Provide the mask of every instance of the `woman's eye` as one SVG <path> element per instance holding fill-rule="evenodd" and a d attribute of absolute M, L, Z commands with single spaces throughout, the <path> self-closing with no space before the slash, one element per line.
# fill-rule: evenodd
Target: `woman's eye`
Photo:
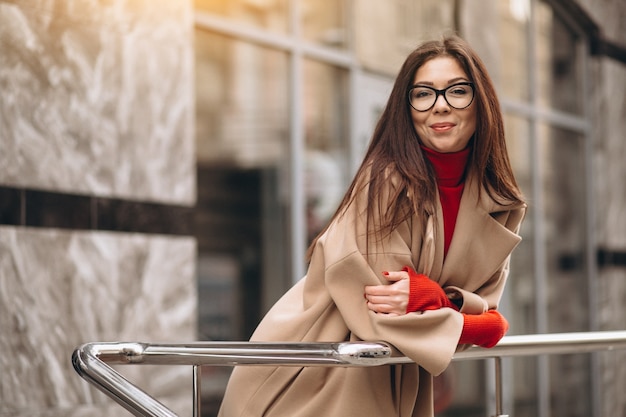
<path fill-rule="evenodd" d="M 414 97 L 417 98 L 424 98 L 428 97 L 432 95 L 432 91 L 428 90 L 416 90 L 414 93 Z"/>
<path fill-rule="evenodd" d="M 449 91 L 450 94 L 457 95 L 464 95 L 468 93 L 468 89 L 464 87 L 456 87 Z"/>

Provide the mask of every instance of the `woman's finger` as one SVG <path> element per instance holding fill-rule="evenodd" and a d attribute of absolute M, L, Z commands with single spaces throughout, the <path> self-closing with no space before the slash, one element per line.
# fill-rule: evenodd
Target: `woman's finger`
<path fill-rule="evenodd" d="M 369 302 L 368 301 L 367 305 L 369 309 L 375 312 L 380 313 L 389 313 L 394 312 L 394 309 L 391 305 L 382 303 L 380 304 Z"/>
<path fill-rule="evenodd" d="M 390 304 L 389 302 L 391 298 L 385 295 L 367 295 L 367 293 L 365 297 L 370 303 L 377 304 Z"/>
<path fill-rule="evenodd" d="M 407 283 L 401 282 L 397 282 L 390 285 L 370 286 L 366 286 L 364 293 L 366 297 L 373 296 L 379 296 L 394 297 L 399 296 L 408 297 L 409 287 Z"/>
<path fill-rule="evenodd" d="M 365 289 L 365 294 L 368 295 L 382 296 L 389 295 L 391 294 L 392 290 L 389 285 L 376 285 L 372 286 L 366 286 Z"/>
<path fill-rule="evenodd" d="M 384 272 L 383 273 L 384 278 L 388 280 L 393 282 L 398 281 L 409 278 L 409 276 L 408 272 L 404 271 L 388 271 Z"/>
<path fill-rule="evenodd" d="M 396 306 L 384 303 L 378 304 L 367 302 L 368 309 L 379 314 L 383 314 L 396 316 L 406 313 L 402 309 Z"/>

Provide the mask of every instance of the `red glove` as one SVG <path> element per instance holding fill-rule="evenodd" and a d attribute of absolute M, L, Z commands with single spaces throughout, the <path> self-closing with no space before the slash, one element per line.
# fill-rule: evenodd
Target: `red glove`
<path fill-rule="evenodd" d="M 508 330 L 509 326 L 507 321 L 500 313 L 495 310 L 490 310 L 484 313 L 476 315 L 464 314 L 464 322 L 459 344 L 472 344 L 487 348 L 494 347 L 502 338 Z"/>
<path fill-rule="evenodd" d="M 412 312 L 430 310 L 436 310 L 445 307 L 453 308 L 458 311 L 459 308 L 450 300 L 442 288 L 435 282 L 425 275 L 416 273 L 412 268 L 405 266 L 402 270 L 408 272 L 410 281 L 410 290 L 406 313 Z"/>

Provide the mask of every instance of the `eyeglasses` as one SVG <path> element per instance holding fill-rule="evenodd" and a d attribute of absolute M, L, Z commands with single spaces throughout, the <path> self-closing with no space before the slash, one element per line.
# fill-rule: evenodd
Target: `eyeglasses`
<path fill-rule="evenodd" d="M 442 95 L 446 101 L 452 108 L 459 109 L 465 109 L 472 103 L 474 96 L 474 84 L 470 82 L 464 82 L 452 85 L 444 89 L 440 90 L 430 87 L 422 85 L 415 85 L 410 88 L 408 92 L 409 103 L 416 111 L 423 112 L 430 110 L 435 104 L 439 96 Z"/>

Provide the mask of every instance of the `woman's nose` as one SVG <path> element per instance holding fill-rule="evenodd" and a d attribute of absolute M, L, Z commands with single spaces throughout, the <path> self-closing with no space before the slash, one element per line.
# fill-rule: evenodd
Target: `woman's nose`
<path fill-rule="evenodd" d="M 450 107 L 443 94 L 440 94 L 436 99 L 433 109 L 438 112 L 449 111 Z"/>

